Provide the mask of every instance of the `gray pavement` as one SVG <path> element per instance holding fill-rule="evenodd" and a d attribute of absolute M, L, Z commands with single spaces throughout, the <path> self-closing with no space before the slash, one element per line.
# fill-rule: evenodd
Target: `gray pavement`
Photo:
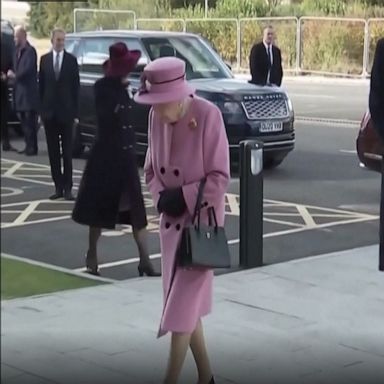
<path fill-rule="evenodd" d="M 362 383 L 366 384 L 384 382 L 384 274 L 377 271 L 378 246 L 372 246 L 353 250 L 297 260 L 220 276 L 215 279 L 214 313 L 204 320 L 212 364 L 218 383 L 336 383 Z M 2 382 L 9 384 L 32 383 L 160 383 L 166 364 L 169 337 L 156 340 L 156 333 L 161 311 L 161 283 L 159 279 L 136 279 L 122 282 L 43 296 L 2 302 Z M 196 379 L 192 358 L 189 354 L 180 383 L 195 383 Z"/>

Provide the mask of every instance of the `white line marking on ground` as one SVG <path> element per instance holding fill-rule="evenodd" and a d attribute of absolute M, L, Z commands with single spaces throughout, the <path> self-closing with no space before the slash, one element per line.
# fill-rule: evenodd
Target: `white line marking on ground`
<path fill-rule="evenodd" d="M 317 226 L 316 222 L 313 219 L 311 215 L 306 207 L 302 205 L 297 205 L 296 207 L 298 211 L 303 219 L 305 223 L 308 228 L 313 228 Z"/>
<path fill-rule="evenodd" d="M 6 178 L 19 181 L 26 181 L 32 183 L 49 186 L 54 186 L 54 183 L 52 182 L 48 182 L 37 180 L 32 179 L 23 177 L 13 176 L 6 176 Z"/>
<path fill-rule="evenodd" d="M 39 204 L 44 203 L 48 203 L 56 205 L 57 204 L 73 204 L 73 201 L 63 200 L 65 199 L 59 200 L 61 199 L 56 200 L 43 199 L 39 200 L 34 200 L 18 202 L 3 204 L 0 206 L 3 208 L 18 206 L 27 205 L 31 203 L 38 202 Z"/>
<path fill-rule="evenodd" d="M 11 175 L 22 166 L 22 163 L 20 162 L 18 162 L 13 165 L 5 172 L 3 176 L 7 176 Z"/>
<path fill-rule="evenodd" d="M 272 223 L 284 225 L 288 226 L 299 227 L 301 228 L 305 226 L 302 224 L 289 222 L 287 221 L 273 219 L 265 218 L 264 216 L 263 221 L 264 221 Z"/>
<path fill-rule="evenodd" d="M 292 92 L 288 92 L 289 97 L 296 97 L 300 98 L 301 97 L 307 99 L 307 98 L 324 99 L 330 99 L 328 100 L 335 99 L 339 99 L 337 98 L 339 97 L 330 95 L 312 94 L 308 94 Z"/>
<path fill-rule="evenodd" d="M 21 257 L 8 254 L 2 252 L 1 257 L 17 261 L 24 262 L 28 264 L 41 267 L 68 274 L 78 277 L 104 282 L 111 283 L 116 283 L 117 280 L 101 277 L 83 273 L 78 272 L 78 271 L 57 266 L 43 262 Z"/>
<path fill-rule="evenodd" d="M 303 227 L 301 228 L 284 230 L 282 231 L 269 233 L 263 235 L 263 238 L 269 238 L 274 237 L 291 234 L 302 232 L 310 230 L 322 230 L 326 228 L 342 225 L 352 224 L 360 222 L 376 220 L 380 219 L 379 218 L 379 216 L 377 216 L 373 218 L 364 218 L 347 220 L 338 222 L 328 223 L 318 225 L 314 228 Z M 232 245 L 234 244 L 238 244 L 241 240 L 237 239 L 227 243 Z"/>
<path fill-rule="evenodd" d="M 99 269 L 103 269 L 108 268 L 130 264 L 137 263 L 141 260 L 138 258 L 130 258 L 132 259 L 128 259 L 100 264 L 99 265 Z M 158 254 L 153 254 L 149 256 L 151 260 L 161 258 L 161 253 L 156 253 Z M 85 271 L 85 268 L 79 268 L 74 270 L 75 271 L 80 272 Z"/>
<path fill-rule="evenodd" d="M 71 215 L 68 215 L 64 216 L 60 216 L 51 218 L 47 218 L 38 220 L 29 221 L 18 224 L 13 222 L 14 223 L 1 223 L 1 229 L 18 227 L 22 226 L 35 224 L 39 224 L 57 221 L 71 218 Z"/>
<path fill-rule="evenodd" d="M 296 117 L 296 121 L 301 122 L 312 122 L 319 125 L 326 125 L 330 126 L 337 125 L 339 129 L 340 128 L 355 129 L 359 126 L 360 126 L 360 121 L 356 120 L 333 119 L 331 119 L 320 117 L 313 117 L 297 115 Z"/>
<path fill-rule="evenodd" d="M 25 192 L 21 189 L 17 188 L 5 187 L 1 187 L 1 197 L 7 197 L 19 195 L 24 193 Z M 3 192 L 4 190 L 7 191 L 11 191 L 9 192 Z"/>
<path fill-rule="evenodd" d="M 306 204 L 305 207 L 311 209 L 322 211 L 331 212 L 342 214 L 347 214 L 354 215 L 358 217 L 364 216 L 369 218 L 370 217 L 374 219 L 378 217 L 378 216 L 361 213 L 356 212 L 349 210 L 343 210 L 332 208 L 325 208 L 317 206 L 309 205 Z M 282 201 L 276 200 L 266 199 L 267 202 L 280 205 L 283 206 L 293 206 L 298 205 L 295 203 L 289 203 Z"/>
<path fill-rule="evenodd" d="M 18 225 L 23 224 L 28 217 L 32 214 L 34 210 L 38 207 L 39 203 L 40 202 L 32 202 L 34 203 L 30 203 L 24 211 L 14 220 L 14 224 Z"/>
<path fill-rule="evenodd" d="M 342 150 L 338 150 L 342 153 L 353 154 L 357 154 L 357 151 L 355 150 L 346 150 L 340 149 Z"/>
<path fill-rule="evenodd" d="M 65 210 L 66 211 L 50 210 L 40 210 L 38 211 L 34 211 L 33 214 L 52 214 L 50 213 L 59 214 L 69 214 L 67 213 L 71 211 Z M 6 210 L 2 209 L 1 212 L 4 213 L 13 214 L 18 213 L 22 213 L 25 211 L 23 210 Z"/>
<path fill-rule="evenodd" d="M 337 222 L 322 224 L 316 226 L 316 228 L 310 228 L 302 226 L 301 228 L 290 229 L 282 231 L 272 233 L 264 234 L 263 239 L 268 238 L 285 235 L 302 232 L 307 230 L 320 229 L 322 230 L 327 228 L 344 224 L 351 224 L 375 219 L 379 219 L 379 216 L 371 216 L 371 219 L 366 218 L 354 219 Z M 139 258 L 132 258 L 134 259 L 129 259 L 118 261 L 101 264 L 99 266 L 100 269 L 107 268 L 129 264 L 135 263 L 139 263 Z M 240 239 L 233 239 L 228 241 L 228 245 L 236 245 L 240 243 Z M 161 258 L 161 254 L 157 253 L 150 256 L 151 260 Z M 85 268 L 74 269 L 79 272 L 85 270 Z"/>

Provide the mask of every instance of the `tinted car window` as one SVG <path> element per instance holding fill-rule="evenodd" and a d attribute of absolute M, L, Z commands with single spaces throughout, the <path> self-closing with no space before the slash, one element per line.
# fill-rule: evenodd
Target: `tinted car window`
<path fill-rule="evenodd" d="M 77 57 L 79 56 L 79 49 L 80 41 L 81 40 L 77 39 L 66 38 L 65 43 L 65 50 L 73 55 Z"/>
<path fill-rule="evenodd" d="M 199 38 L 191 36 L 179 36 L 175 37 L 158 37 L 142 38 L 143 43 L 151 59 L 154 60 L 159 57 L 170 56 L 175 56 L 186 61 L 186 71 L 187 79 L 214 78 L 228 78 L 232 77 L 231 73 L 213 50 Z"/>
<path fill-rule="evenodd" d="M 121 41 L 125 42 L 130 50 L 141 50 L 143 57 L 140 59 L 145 61 L 145 56 L 143 53 L 143 48 L 138 39 L 132 38 L 106 38 L 88 38 L 84 39 L 81 50 L 82 60 L 82 71 L 87 72 L 99 74 L 103 73 L 102 72 L 102 66 L 103 62 L 109 58 L 109 49 L 110 45 L 117 41 Z"/>

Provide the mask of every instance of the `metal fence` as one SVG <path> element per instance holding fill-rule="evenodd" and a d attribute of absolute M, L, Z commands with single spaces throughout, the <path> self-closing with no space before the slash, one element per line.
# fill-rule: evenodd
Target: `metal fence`
<path fill-rule="evenodd" d="M 254 41 L 261 40 L 263 27 L 270 24 L 276 29 L 277 44 L 281 49 L 283 58 L 284 70 L 288 72 L 342 75 L 352 77 L 365 77 L 369 75 L 372 64 L 374 52 L 377 40 L 384 35 L 384 18 L 372 18 L 367 20 L 354 18 L 309 17 L 234 18 L 195 18 L 191 19 L 171 18 L 152 19 L 136 18 L 136 14 L 131 11 L 75 9 L 74 14 L 74 31 L 81 31 L 87 29 L 126 29 L 176 31 L 197 33 L 210 41 L 217 52 L 238 71 L 248 71 L 249 54 Z M 93 12 L 91 19 L 88 15 Z"/>

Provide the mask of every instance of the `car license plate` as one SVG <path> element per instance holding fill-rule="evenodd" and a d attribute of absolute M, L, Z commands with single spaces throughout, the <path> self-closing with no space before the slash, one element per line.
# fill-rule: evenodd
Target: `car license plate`
<path fill-rule="evenodd" d="M 278 132 L 283 130 L 283 126 L 282 122 L 261 122 L 260 128 L 260 132 Z"/>

